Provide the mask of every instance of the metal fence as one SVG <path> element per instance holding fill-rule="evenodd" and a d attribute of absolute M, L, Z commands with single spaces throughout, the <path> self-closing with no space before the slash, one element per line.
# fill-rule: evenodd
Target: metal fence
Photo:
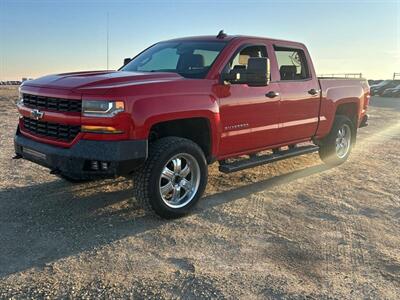
<path fill-rule="evenodd" d="M 0 81 L 0 85 L 19 85 L 23 82 L 20 81 Z"/>

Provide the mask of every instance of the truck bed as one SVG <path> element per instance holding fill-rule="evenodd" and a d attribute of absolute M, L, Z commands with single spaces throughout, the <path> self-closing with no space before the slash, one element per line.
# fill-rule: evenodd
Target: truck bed
<path fill-rule="evenodd" d="M 320 111 L 320 120 L 316 136 L 319 137 L 326 135 L 329 131 L 332 125 L 334 119 L 335 107 L 341 104 L 346 104 L 345 109 L 353 111 L 357 118 L 357 125 L 359 126 L 366 114 L 366 109 L 369 102 L 369 88 L 368 81 L 363 78 L 332 78 L 318 77 L 318 80 L 321 92 Z"/>

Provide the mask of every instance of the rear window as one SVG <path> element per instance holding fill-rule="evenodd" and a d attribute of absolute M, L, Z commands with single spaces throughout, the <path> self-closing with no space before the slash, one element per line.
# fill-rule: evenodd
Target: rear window
<path fill-rule="evenodd" d="M 306 57 L 304 51 L 300 49 L 289 48 L 283 47 L 274 47 L 275 53 L 277 59 L 281 80 L 302 80 L 310 78 L 309 69 L 307 63 Z"/>

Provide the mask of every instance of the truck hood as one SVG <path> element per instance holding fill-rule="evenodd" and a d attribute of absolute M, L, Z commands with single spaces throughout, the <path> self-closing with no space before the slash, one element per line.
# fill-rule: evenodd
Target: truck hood
<path fill-rule="evenodd" d="M 175 73 L 154 72 L 137 72 L 115 71 L 89 71 L 87 72 L 82 72 L 66 73 L 46 76 L 27 82 L 23 85 L 44 88 L 49 88 L 71 90 L 87 93 L 91 91 L 98 93 L 101 91 L 104 92 L 111 88 L 124 87 L 134 85 L 141 85 L 145 84 L 180 80 L 184 78 Z"/>

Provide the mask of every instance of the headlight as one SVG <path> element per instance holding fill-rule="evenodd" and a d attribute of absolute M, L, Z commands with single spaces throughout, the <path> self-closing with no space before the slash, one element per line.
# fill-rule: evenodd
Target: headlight
<path fill-rule="evenodd" d="M 19 93 L 19 96 L 17 104 L 22 105 L 23 105 L 23 93 L 21 91 L 21 85 L 18 89 Z"/>
<path fill-rule="evenodd" d="M 82 113 L 84 116 L 93 117 L 112 117 L 119 113 L 124 111 L 124 102 L 122 101 L 107 101 L 87 100 L 83 100 L 82 103 Z"/>

